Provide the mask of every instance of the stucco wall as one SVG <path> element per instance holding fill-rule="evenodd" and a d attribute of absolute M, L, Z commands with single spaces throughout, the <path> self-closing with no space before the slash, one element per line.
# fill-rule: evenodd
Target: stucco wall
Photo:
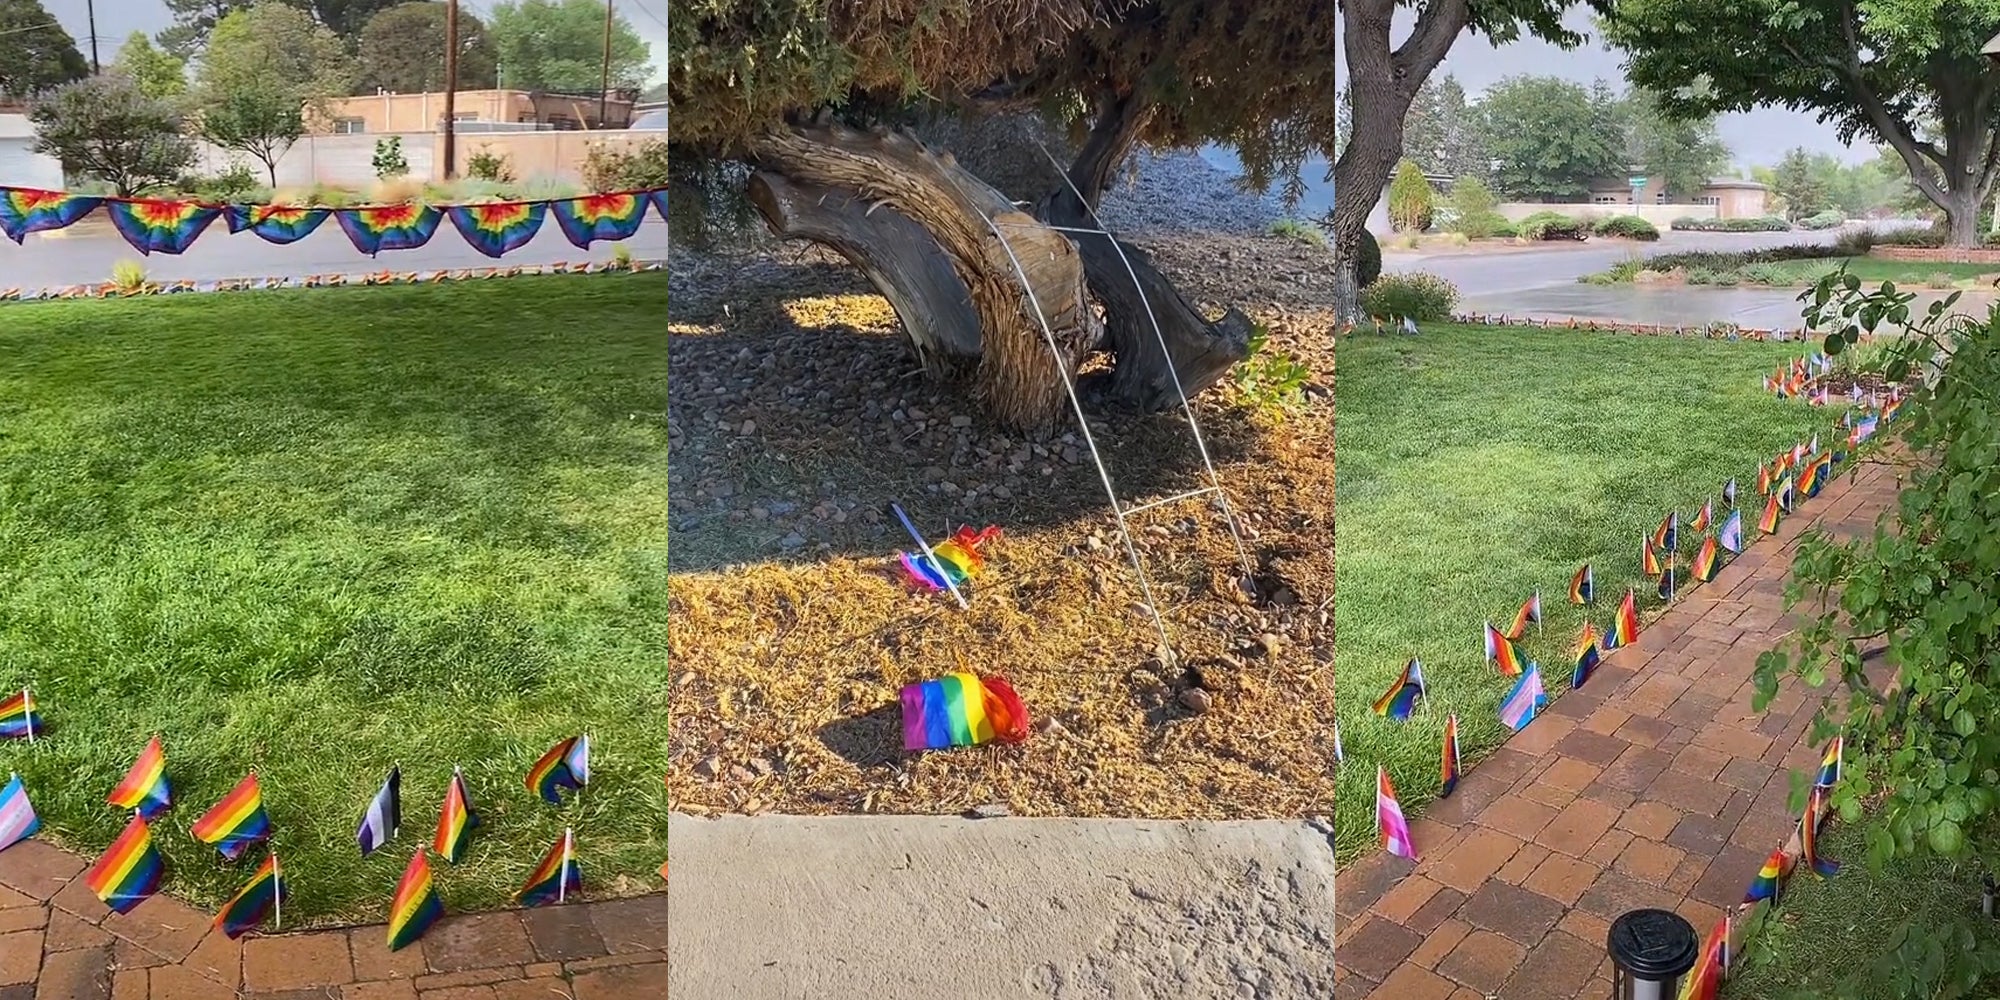
<path fill-rule="evenodd" d="M 1541 211 L 1552 211 L 1575 218 L 1599 219 L 1615 215 L 1637 215 L 1664 229 L 1676 218 L 1717 218 L 1717 207 L 1697 204 L 1635 205 L 1598 205 L 1571 203 L 1531 203 L 1503 202 L 1498 207 L 1498 212 L 1511 221 L 1517 221 Z"/>

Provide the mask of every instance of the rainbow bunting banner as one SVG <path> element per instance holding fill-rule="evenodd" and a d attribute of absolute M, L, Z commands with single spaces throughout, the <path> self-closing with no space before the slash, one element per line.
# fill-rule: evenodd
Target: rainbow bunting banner
<path fill-rule="evenodd" d="M 229 233 L 249 232 L 273 244 L 281 245 L 293 243 L 310 235 L 322 225 L 331 213 L 331 209 L 284 205 L 227 205 L 223 210 Z"/>
<path fill-rule="evenodd" d="M 549 207 L 565 237 L 577 248 L 587 250 L 593 242 L 624 240 L 634 235 L 643 222 L 648 201 L 647 195 L 640 192 L 617 192 L 591 195 L 550 202 Z"/>
<path fill-rule="evenodd" d="M 190 832 L 199 841 L 216 846 L 226 860 L 236 861 L 255 843 L 268 839 L 271 831 L 271 823 L 262 803 L 261 791 L 256 774 L 252 772 L 244 777 L 234 789 L 193 824 Z"/>
<path fill-rule="evenodd" d="M 219 910 L 213 925 L 233 940 L 262 923 L 267 915 L 272 916 L 275 930 L 282 927 L 282 901 L 286 888 L 277 857 L 273 853 L 267 856 L 248 882 Z"/>
<path fill-rule="evenodd" d="M 480 822 L 471 806 L 461 770 L 455 767 L 449 784 L 433 843 L 433 849 L 447 862 L 455 864 L 463 857 L 473 829 Z"/>
<path fill-rule="evenodd" d="M 515 894 L 516 901 L 527 907 L 566 902 L 568 897 L 581 891 L 580 867 L 574 858 L 573 831 L 566 829 L 564 835 L 551 847 L 531 874 L 523 888 Z"/>
<path fill-rule="evenodd" d="M 180 254 L 221 214 L 221 208 L 187 200 L 113 199 L 105 202 L 105 210 L 119 232 L 133 248 L 146 256 L 153 253 Z"/>
<path fill-rule="evenodd" d="M 658 218 L 663 222 L 667 222 L 669 218 L 668 211 L 668 191 L 664 188 L 649 191 L 648 196 Z"/>
<path fill-rule="evenodd" d="M 66 192 L 0 186 L 0 233 L 20 244 L 32 233 L 65 228 L 86 216 L 103 202 L 100 197 L 73 195 Z"/>
<path fill-rule="evenodd" d="M 18 739 L 25 738 L 31 742 L 46 729 L 45 721 L 35 709 L 35 703 L 30 691 L 24 687 L 21 692 L 0 703 L 0 738 Z"/>
<path fill-rule="evenodd" d="M 424 246 L 435 233 L 444 215 L 437 207 L 417 204 L 398 204 L 333 210 L 334 218 L 358 251 L 372 257 L 385 250 L 415 249 Z"/>
<path fill-rule="evenodd" d="M 991 741 L 1018 742 L 1028 734 L 1028 716 L 1024 704 L 1005 679 L 995 676 L 981 678 L 969 672 L 954 671 L 937 680 L 906 685 L 900 692 L 905 750 L 919 750 L 980 745 Z"/>
<path fill-rule="evenodd" d="M 391 901 L 387 923 L 387 943 L 390 951 L 396 951 L 420 939 L 426 931 L 444 912 L 443 904 L 436 890 L 426 855 L 420 848 L 412 858 L 397 886 Z"/>
<path fill-rule="evenodd" d="M 587 735 L 564 738 L 552 747 L 530 768 L 525 781 L 526 787 L 551 804 L 561 804 L 561 789 L 580 790 L 588 781 L 588 764 L 589 744 Z"/>
<path fill-rule="evenodd" d="M 107 799 L 107 803 L 122 810 L 136 810 L 141 817 L 151 821 L 164 813 L 171 807 L 171 790 L 164 773 L 164 753 L 157 733 L 152 738 L 121 781 Z"/>
<path fill-rule="evenodd" d="M 149 827 L 143 818 L 135 815 L 125 829 L 101 857 L 84 875 L 85 884 L 116 913 L 127 914 L 158 890 L 164 871 L 164 863 L 153 843 Z"/>
<path fill-rule="evenodd" d="M 532 239 L 541 228 L 548 206 L 546 201 L 531 202 L 500 202 L 450 206 L 447 212 L 454 226 L 472 247 L 489 257 L 498 258 L 524 245 Z"/>
<path fill-rule="evenodd" d="M 0 850 L 6 849 L 38 832 L 41 823 L 31 804 L 19 775 L 13 774 L 4 790 L 0 790 Z"/>

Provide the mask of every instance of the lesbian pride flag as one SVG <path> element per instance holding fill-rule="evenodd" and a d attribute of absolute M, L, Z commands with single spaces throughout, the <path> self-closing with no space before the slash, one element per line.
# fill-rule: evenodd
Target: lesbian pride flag
<path fill-rule="evenodd" d="M 1378 785 L 1376 801 L 1376 814 L 1377 824 L 1383 838 L 1385 850 L 1392 855 L 1417 860 L 1418 856 L 1407 824 L 1385 769 L 1378 764 Z"/>

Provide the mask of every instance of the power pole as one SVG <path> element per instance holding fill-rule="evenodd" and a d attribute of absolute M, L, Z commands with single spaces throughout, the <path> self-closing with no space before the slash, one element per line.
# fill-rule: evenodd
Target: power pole
<path fill-rule="evenodd" d="M 598 125 L 599 129 L 607 127 L 609 83 L 609 62 L 611 55 L 613 20 L 612 0 L 606 0 L 606 5 L 600 104 Z"/>
<path fill-rule="evenodd" d="M 90 39 L 92 70 L 94 75 L 101 73 L 101 67 L 99 62 L 98 41 L 95 25 L 94 10 L 94 0 L 87 0 L 86 6 Z"/>
<path fill-rule="evenodd" d="M 453 178 L 455 171 L 455 94 L 457 85 L 458 15 L 458 0 L 447 0 L 445 32 L 445 81 L 443 135 L 443 155 L 444 161 L 442 178 L 447 181 Z"/>

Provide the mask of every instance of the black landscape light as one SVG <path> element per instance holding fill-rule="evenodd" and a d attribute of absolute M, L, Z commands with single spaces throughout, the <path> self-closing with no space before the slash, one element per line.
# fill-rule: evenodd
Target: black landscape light
<path fill-rule="evenodd" d="M 1607 952 L 1615 967 L 1611 1000 L 1672 1000 L 1679 995 L 1682 978 L 1692 969 L 1698 959 L 1699 941 L 1693 926 L 1685 919 L 1670 911 L 1658 909 L 1641 909 L 1625 913 L 1612 923 L 1607 938 Z"/>

